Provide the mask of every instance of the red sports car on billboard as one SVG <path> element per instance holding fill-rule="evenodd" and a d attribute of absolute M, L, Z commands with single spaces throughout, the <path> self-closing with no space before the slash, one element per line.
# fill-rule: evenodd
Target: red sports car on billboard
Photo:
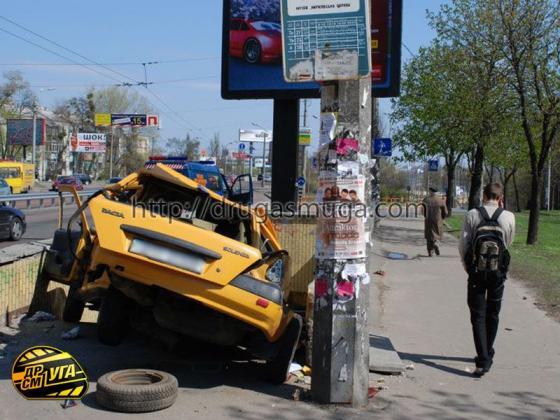
<path fill-rule="evenodd" d="M 257 63 L 265 63 L 274 62 L 280 60 L 282 56 L 282 45 L 281 26 L 279 23 L 256 20 L 255 21 L 238 18 L 233 18 L 230 22 L 230 37 L 229 52 L 231 56 L 235 57 L 242 58 L 247 62 L 252 64 Z"/>

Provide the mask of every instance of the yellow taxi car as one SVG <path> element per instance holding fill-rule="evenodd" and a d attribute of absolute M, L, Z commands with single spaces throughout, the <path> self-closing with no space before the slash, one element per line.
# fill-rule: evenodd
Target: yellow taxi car
<path fill-rule="evenodd" d="M 174 335 L 192 337 L 220 345 L 245 347 L 252 354 L 267 360 L 267 376 L 274 383 L 284 382 L 298 342 L 301 329 L 301 318 L 289 309 L 286 302 L 289 291 L 289 256 L 279 242 L 275 229 L 264 213 L 228 200 L 164 165 L 158 163 L 154 168 L 140 170 L 94 194 L 82 203 L 75 197 L 79 206 L 66 227 L 57 229 L 42 270 L 44 279 L 60 282 L 70 286 L 64 310 L 65 321 L 79 322 L 86 303 L 100 311 L 98 319 L 98 338 L 103 343 L 115 345 L 122 341 L 132 322 L 150 323 Z M 61 190 L 74 191 L 71 187 L 62 186 Z"/>

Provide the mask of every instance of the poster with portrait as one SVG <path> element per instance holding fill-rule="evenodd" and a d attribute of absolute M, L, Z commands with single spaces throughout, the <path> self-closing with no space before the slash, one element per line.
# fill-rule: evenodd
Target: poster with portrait
<path fill-rule="evenodd" d="M 332 172 L 322 172 L 320 175 L 317 193 L 317 203 L 332 202 L 353 203 L 355 204 L 364 203 L 365 195 L 365 177 L 360 175 L 349 178 L 344 178 Z"/>

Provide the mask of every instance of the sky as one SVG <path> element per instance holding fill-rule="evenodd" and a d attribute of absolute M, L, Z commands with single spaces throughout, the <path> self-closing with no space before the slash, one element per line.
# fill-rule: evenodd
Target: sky
<path fill-rule="evenodd" d="M 85 61 L 5 21 L 0 18 L 0 73 L 10 70 L 20 70 L 36 92 L 42 105 L 52 107 L 68 97 L 83 95 L 89 87 L 103 87 L 120 82 L 144 79 L 144 67 L 137 63 L 160 61 L 146 66 L 148 81 L 155 82 L 150 88 L 151 93 L 142 87 L 134 88 L 150 100 L 161 118 L 160 145 L 169 137 L 184 137 L 188 130 L 205 145 L 218 132 L 223 145 L 236 141 L 239 128 L 272 127 L 272 100 L 225 101 L 220 97 L 222 1 L 162 0 L 158 2 L 139 0 L 81 2 L 74 0 L 35 0 L 32 9 L 28 2 L 10 2 L 10 6 L 0 9 L 0 16 L 7 18 L 98 63 L 111 63 L 107 66 L 120 75 L 98 67 L 93 68 L 110 76 L 105 77 L 86 68 L 74 65 L 51 65 L 70 62 L 54 54 L 29 44 L 2 31 L 6 30 L 80 62 Z M 403 42 L 413 54 L 421 47 L 428 44 L 434 35 L 426 20 L 426 9 L 435 10 L 450 0 L 404 0 Z M 382 117 L 386 119 L 390 109 L 390 101 L 385 99 L 380 101 Z M 319 100 L 312 100 L 309 110 L 312 116 L 319 113 Z M 314 132 L 318 133 L 318 119 L 310 118 L 310 124 Z M 403 47 L 403 61 L 408 60 L 412 55 Z M 384 125 L 390 131 L 390 126 L 387 120 Z M 314 143 L 319 142 L 315 134 Z"/>

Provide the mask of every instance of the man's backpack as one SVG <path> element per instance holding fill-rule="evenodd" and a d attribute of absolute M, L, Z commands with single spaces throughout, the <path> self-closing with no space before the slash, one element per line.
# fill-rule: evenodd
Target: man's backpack
<path fill-rule="evenodd" d="M 510 256 L 503 239 L 503 232 L 497 220 L 503 212 L 503 208 L 497 208 L 491 218 L 483 206 L 477 209 L 483 220 L 477 227 L 472 242 L 471 250 L 467 256 L 467 263 L 470 274 L 500 274 L 506 276 L 508 269 L 510 260 Z"/>

